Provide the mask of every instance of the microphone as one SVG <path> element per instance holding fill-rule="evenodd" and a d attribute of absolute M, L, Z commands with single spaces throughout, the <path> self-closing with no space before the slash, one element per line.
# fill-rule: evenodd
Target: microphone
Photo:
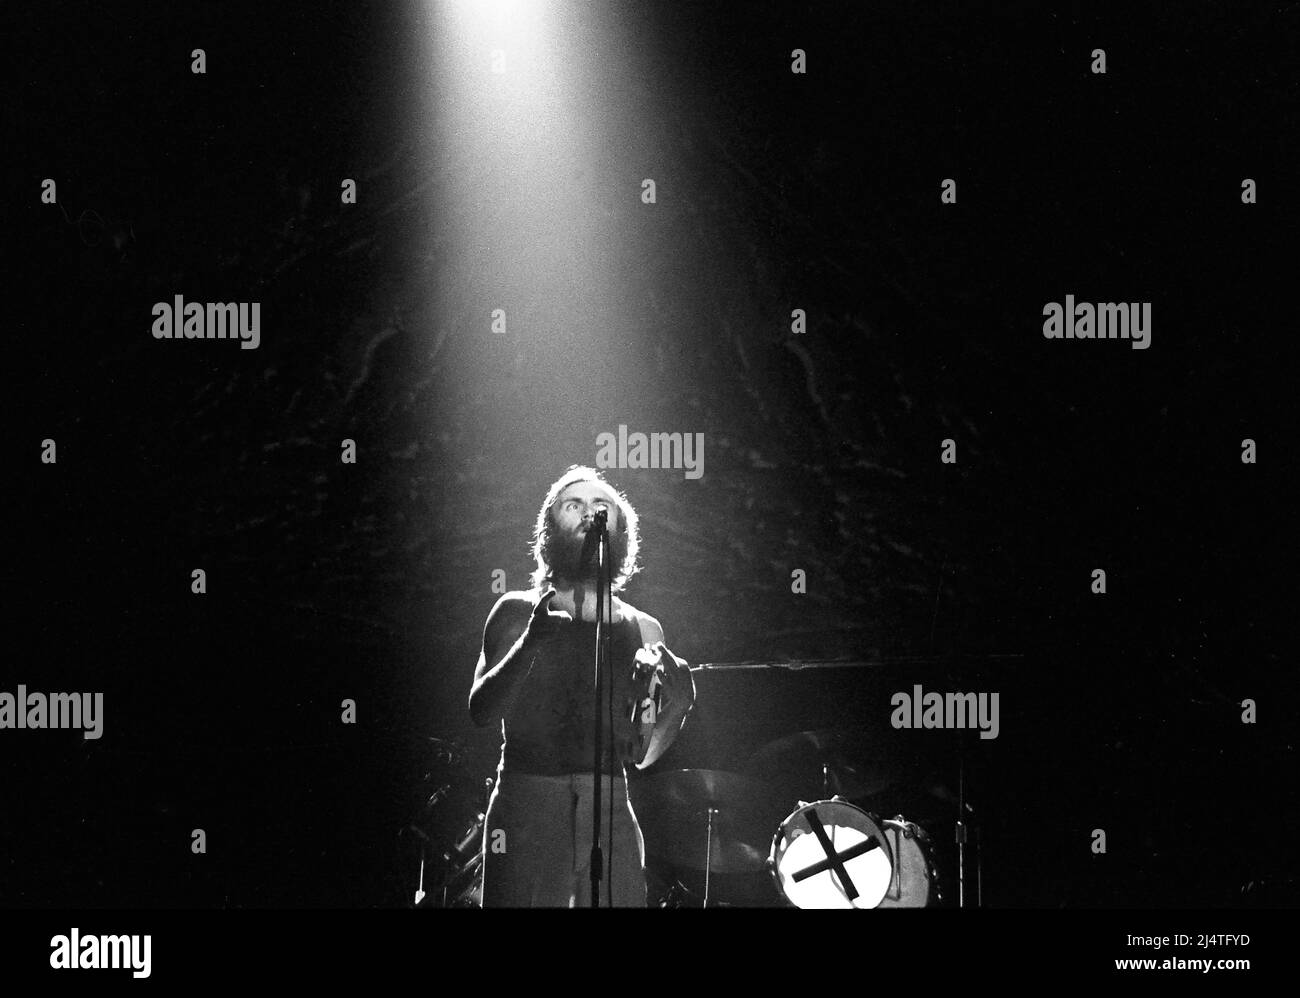
<path fill-rule="evenodd" d="M 596 512 L 591 525 L 585 535 L 580 564 L 584 566 L 591 560 L 594 555 L 601 536 L 607 533 L 607 510 L 601 509 Z"/>

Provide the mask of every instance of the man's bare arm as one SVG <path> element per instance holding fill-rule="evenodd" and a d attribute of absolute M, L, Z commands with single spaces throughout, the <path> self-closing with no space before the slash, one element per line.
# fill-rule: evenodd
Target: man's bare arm
<path fill-rule="evenodd" d="M 521 595 L 507 594 L 494 606 L 485 625 L 483 647 L 476 667 L 474 682 L 469 698 L 469 710 L 475 726 L 484 726 L 508 714 L 517 699 L 530 672 L 533 660 L 541 645 L 573 618 L 566 612 L 548 610 L 553 589 L 545 593 L 535 605 Z"/>

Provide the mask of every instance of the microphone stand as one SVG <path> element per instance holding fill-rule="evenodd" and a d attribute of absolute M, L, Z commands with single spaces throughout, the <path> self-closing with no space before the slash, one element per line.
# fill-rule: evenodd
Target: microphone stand
<path fill-rule="evenodd" d="M 603 873 L 603 857 L 600 845 L 601 830 L 603 731 L 602 723 L 605 677 L 609 667 L 609 651 L 610 633 L 605 620 L 607 608 L 612 607 L 611 574 L 609 567 L 609 538 L 607 528 L 607 514 L 602 510 L 597 512 L 589 531 L 597 531 L 596 631 L 593 778 L 593 826 L 590 862 L 591 907 L 598 908 L 600 883 Z M 580 618 L 582 607 L 575 607 Z"/>

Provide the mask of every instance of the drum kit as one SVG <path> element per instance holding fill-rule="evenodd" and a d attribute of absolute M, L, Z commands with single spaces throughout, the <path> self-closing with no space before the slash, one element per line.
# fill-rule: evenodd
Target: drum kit
<path fill-rule="evenodd" d="M 903 795 L 897 782 L 923 770 L 859 733 L 844 730 L 803 731 L 766 744 L 737 773 L 693 768 L 663 772 L 632 781 L 629 788 L 650 854 L 696 875 L 674 878 L 665 906 L 782 906 L 800 908 L 918 908 L 942 905 L 946 899 L 938 871 L 935 844 L 923 823 L 898 814 L 882 819 L 883 799 Z M 937 801 L 934 807 L 917 804 L 935 824 L 945 821 L 948 794 L 941 783 L 921 781 L 930 792 L 910 799 Z M 753 890 L 752 877 L 761 874 L 768 882 L 768 899 Z M 738 875 L 749 875 L 749 886 L 737 894 Z M 795 799 L 801 785 L 816 800 Z M 725 880 L 720 903 L 716 883 Z"/>
<path fill-rule="evenodd" d="M 691 668 L 710 687 L 703 700 L 716 706 L 695 719 L 696 742 L 679 757 L 719 768 L 651 772 L 628 780 L 628 790 L 645 837 L 648 881 L 667 907 L 919 908 L 980 906 L 982 861 L 969 791 L 981 755 L 969 730 L 917 733 L 884 721 L 878 708 L 899 685 L 924 673 L 959 689 L 969 686 L 978 670 L 1011 665 L 1020 655 L 913 657 L 874 660 L 711 663 Z"/>

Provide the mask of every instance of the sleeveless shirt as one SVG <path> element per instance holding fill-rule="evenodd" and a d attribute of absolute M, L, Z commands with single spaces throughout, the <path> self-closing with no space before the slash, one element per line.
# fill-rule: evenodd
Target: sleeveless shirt
<path fill-rule="evenodd" d="M 502 771 L 540 775 L 562 775 L 592 771 L 594 744 L 594 674 L 596 623 L 576 621 L 565 626 L 550 645 L 539 651 L 511 711 L 502 721 L 503 740 L 501 762 Z M 634 659 L 642 643 L 639 623 L 630 615 L 613 624 L 610 640 L 612 684 L 608 678 L 601 713 L 603 740 L 601 773 L 610 773 L 610 744 L 614 744 L 616 762 L 615 775 L 622 774 L 622 764 L 631 757 L 632 724 L 624 705 L 633 694 Z M 609 711 L 611 685 L 613 693 L 614 724 L 611 730 Z"/>

